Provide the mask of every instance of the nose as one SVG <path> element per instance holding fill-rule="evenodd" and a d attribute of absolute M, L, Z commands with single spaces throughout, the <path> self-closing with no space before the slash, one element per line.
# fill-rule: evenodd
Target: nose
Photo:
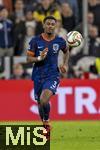
<path fill-rule="evenodd" d="M 49 24 L 49 27 L 51 27 L 51 24 Z"/>
<path fill-rule="evenodd" d="M 53 27 L 51 23 L 49 26 L 50 29 Z"/>

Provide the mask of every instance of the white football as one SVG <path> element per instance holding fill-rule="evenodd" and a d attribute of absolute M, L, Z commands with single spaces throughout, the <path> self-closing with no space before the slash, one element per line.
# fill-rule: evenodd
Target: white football
<path fill-rule="evenodd" d="M 69 46 L 74 47 L 79 47 L 77 46 L 81 45 L 82 41 L 83 41 L 83 37 L 82 37 L 81 33 L 80 33 L 77 31 L 72 31 L 68 33 L 67 36 L 67 41 Z"/>

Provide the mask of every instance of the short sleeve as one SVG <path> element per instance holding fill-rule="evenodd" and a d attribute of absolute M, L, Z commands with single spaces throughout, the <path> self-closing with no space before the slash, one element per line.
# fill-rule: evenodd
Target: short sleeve
<path fill-rule="evenodd" d="M 67 42 L 63 39 L 62 38 L 61 46 L 61 50 L 64 52 L 62 53 L 66 53 L 68 48 Z"/>
<path fill-rule="evenodd" d="M 29 47 L 27 51 L 27 55 L 34 56 L 35 55 L 36 47 L 36 41 L 37 40 L 33 39 L 29 42 Z"/>

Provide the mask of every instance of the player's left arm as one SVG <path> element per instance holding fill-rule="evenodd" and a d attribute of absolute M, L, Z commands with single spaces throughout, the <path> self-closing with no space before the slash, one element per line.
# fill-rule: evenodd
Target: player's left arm
<path fill-rule="evenodd" d="M 61 72 L 62 73 L 66 73 L 68 69 L 68 65 L 69 57 L 69 47 L 64 39 L 63 41 L 61 50 L 63 51 L 63 61 L 61 65 L 60 64 L 59 68 Z"/>
<path fill-rule="evenodd" d="M 67 51 L 63 53 L 63 63 L 61 64 L 59 68 L 61 72 L 62 73 L 66 73 L 68 69 L 68 65 L 69 55 L 69 49 L 68 48 L 64 50 Z"/>

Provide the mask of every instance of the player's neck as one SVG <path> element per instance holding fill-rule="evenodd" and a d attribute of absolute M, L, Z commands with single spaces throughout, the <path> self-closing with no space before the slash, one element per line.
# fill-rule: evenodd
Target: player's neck
<path fill-rule="evenodd" d="M 42 36 L 46 41 L 50 41 L 54 39 L 55 38 L 55 34 L 52 34 L 42 33 Z"/>

